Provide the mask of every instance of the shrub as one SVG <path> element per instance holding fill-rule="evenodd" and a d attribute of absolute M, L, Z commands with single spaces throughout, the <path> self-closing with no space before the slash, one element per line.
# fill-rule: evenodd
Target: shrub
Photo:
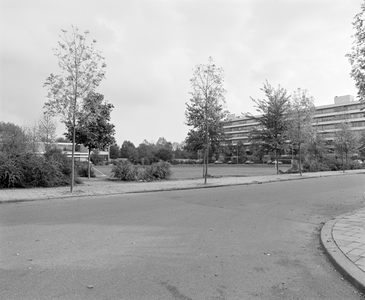
<path fill-rule="evenodd" d="M 142 181 L 161 180 L 168 179 L 172 176 L 171 167 L 169 163 L 161 161 L 162 162 L 155 163 L 149 166 L 135 165 L 128 161 L 124 162 L 121 162 L 113 166 L 111 173 L 112 173 L 111 178 L 117 179 L 123 181 Z"/>
<path fill-rule="evenodd" d="M 2 156 L 1 158 L 0 156 L 0 187 L 3 188 L 8 188 L 20 186 L 22 176 L 21 169 L 18 165 L 15 159 L 10 157 L 8 158 Z"/>
<path fill-rule="evenodd" d="M 120 162 L 115 165 L 113 165 L 111 173 L 111 177 L 123 181 L 134 181 L 138 180 L 137 175 L 137 166 L 134 165 L 128 161 L 124 161 L 126 162 Z"/>
<path fill-rule="evenodd" d="M 160 162 L 152 164 L 152 165 L 147 167 L 146 170 L 149 176 L 153 180 L 157 180 L 155 179 L 162 180 L 168 179 L 171 177 L 172 173 L 171 168 L 171 164 L 167 162 L 161 161 Z"/>
<path fill-rule="evenodd" d="M 90 156 L 90 161 L 95 165 L 101 165 L 103 161 L 103 157 L 101 156 L 97 150 L 94 150 L 92 154 Z"/>
<path fill-rule="evenodd" d="M 82 162 L 77 164 L 77 170 L 78 176 L 83 177 L 88 177 L 88 162 Z M 96 177 L 95 172 L 92 166 L 91 165 L 90 173 L 90 177 Z"/>
<path fill-rule="evenodd" d="M 66 154 L 62 153 L 62 150 L 58 148 L 54 147 L 49 149 L 45 152 L 44 156 L 48 161 L 52 161 L 57 165 L 59 169 L 66 177 L 70 177 L 71 175 L 72 166 L 71 159 L 68 158 Z"/>

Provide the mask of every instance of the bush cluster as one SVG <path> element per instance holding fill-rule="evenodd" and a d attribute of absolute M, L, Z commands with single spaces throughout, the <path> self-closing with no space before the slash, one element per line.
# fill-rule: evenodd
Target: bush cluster
<path fill-rule="evenodd" d="M 37 187 L 49 187 L 69 185 L 71 176 L 71 162 L 64 153 L 62 154 L 61 150 L 53 149 L 49 149 L 44 156 L 38 156 L 32 153 L 25 153 L 14 156 L 8 155 L 0 155 L 0 188 L 7 188 L 18 187 L 22 188 Z"/>
<path fill-rule="evenodd" d="M 161 161 L 157 163 L 153 163 L 152 165 L 135 165 L 128 161 L 120 162 L 115 165 L 113 165 L 111 173 L 112 173 L 111 178 L 123 181 L 145 181 L 162 180 L 169 179 L 172 174 L 171 167 L 171 163 Z"/>
<path fill-rule="evenodd" d="M 340 159 L 333 157 L 324 157 L 319 161 L 306 158 L 304 160 L 302 163 L 302 172 L 311 172 L 332 171 L 338 171 L 343 169 L 342 161 Z M 347 166 L 345 162 L 345 169 L 358 169 L 365 168 L 365 165 L 355 161 L 349 159 L 347 164 Z M 291 173 L 296 173 L 299 171 L 298 162 L 299 161 L 295 160 L 292 167 L 286 172 Z"/>
<path fill-rule="evenodd" d="M 88 177 L 88 162 L 80 162 L 76 165 L 78 176 L 83 177 Z M 91 165 L 90 173 L 90 177 L 96 177 L 95 172 L 92 166 Z"/>

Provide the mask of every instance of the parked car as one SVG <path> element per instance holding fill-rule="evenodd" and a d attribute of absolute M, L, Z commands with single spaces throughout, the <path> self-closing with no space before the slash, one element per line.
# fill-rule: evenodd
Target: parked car
<path fill-rule="evenodd" d="M 223 162 L 218 160 L 213 163 L 215 164 L 223 164 Z"/>
<path fill-rule="evenodd" d="M 254 164 L 254 162 L 252 161 L 248 160 L 244 163 L 247 164 Z"/>

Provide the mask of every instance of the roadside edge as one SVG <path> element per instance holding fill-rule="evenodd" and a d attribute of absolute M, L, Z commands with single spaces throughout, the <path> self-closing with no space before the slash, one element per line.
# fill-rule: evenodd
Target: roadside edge
<path fill-rule="evenodd" d="M 337 221 L 341 219 L 345 216 L 350 215 L 354 213 L 349 213 L 336 217 L 335 219 L 327 221 L 322 227 L 320 237 L 320 241 L 325 253 L 329 260 L 334 266 L 336 270 L 340 272 L 342 276 L 363 294 L 365 294 L 365 281 L 364 272 L 357 267 L 340 249 L 337 245 L 333 237 L 332 232 L 333 228 Z"/>

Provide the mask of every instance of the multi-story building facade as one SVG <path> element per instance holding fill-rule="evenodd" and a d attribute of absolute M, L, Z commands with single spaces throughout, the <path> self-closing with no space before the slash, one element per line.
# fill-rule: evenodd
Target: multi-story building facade
<path fill-rule="evenodd" d="M 313 125 L 317 130 L 317 134 L 321 135 L 322 137 L 328 144 L 330 146 L 335 136 L 335 133 L 337 129 L 337 125 L 345 120 L 351 124 L 352 130 L 357 131 L 365 130 L 365 111 L 360 109 L 365 106 L 359 102 L 354 100 L 354 96 L 349 95 L 334 98 L 334 104 L 321 106 L 317 106 L 313 120 Z M 234 114 L 230 114 L 224 124 L 224 129 L 227 141 L 236 146 L 241 141 L 245 147 L 246 151 L 248 151 L 251 144 L 249 140 L 249 134 L 253 128 L 259 125 L 257 121 L 241 116 L 235 116 Z"/>

